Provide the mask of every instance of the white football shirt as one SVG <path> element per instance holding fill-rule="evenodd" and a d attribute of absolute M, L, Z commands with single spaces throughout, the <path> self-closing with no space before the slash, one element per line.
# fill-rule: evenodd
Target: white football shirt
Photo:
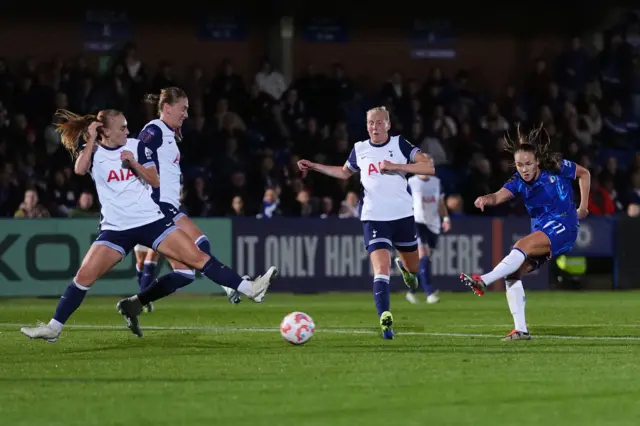
<path fill-rule="evenodd" d="M 413 202 L 415 222 L 426 225 L 431 232 L 438 234 L 441 232 L 441 219 L 439 215 L 438 207 L 442 196 L 442 192 L 440 179 L 434 176 L 430 176 L 426 179 L 422 179 L 417 176 L 413 176 L 408 180 Z"/>
<path fill-rule="evenodd" d="M 152 158 L 158 171 L 160 178 L 160 187 L 152 189 L 152 197 L 158 202 L 162 202 L 169 203 L 177 209 L 180 207 L 180 192 L 182 175 L 180 165 L 180 152 L 176 138 L 175 131 L 160 119 L 156 119 L 149 122 L 142 130 L 139 135 L 139 138 L 152 153 Z"/>
<path fill-rule="evenodd" d="M 405 164 L 414 162 L 416 154 L 420 152 L 419 148 L 414 146 L 401 136 L 392 136 L 385 144 L 374 144 L 369 140 L 356 142 L 345 165 L 353 172 L 360 172 L 360 179 L 363 189 L 361 203 L 362 209 L 360 217 L 361 221 L 390 221 L 413 216 L 413 208 L 412 197 L 409 192 L 406 176 L 404 172 L 397 172 L 380 174 L 380 166 L 385 159 L 394 163 Z"/>
<path fill-rule="evenodd" d="M 132 170 L 123 168 L 120 153 L 125 150 L 132 152 L 137 161 L 146 167 L 154 166 L 151 156 L 151 151 L 145 150 L 145 146 L 136 139 L 127 139 L 126 145 L 113 149 L 104 147 L 99 145 L 93 155 L 90 173 L 95 182 L 98 198 L 101 205 L 101 230 L 107 230 L 122 231 L 142 226 L 158 220 L 164 217 L 158 206 L 151 197 L 148 184 L 139 179 Z"/>

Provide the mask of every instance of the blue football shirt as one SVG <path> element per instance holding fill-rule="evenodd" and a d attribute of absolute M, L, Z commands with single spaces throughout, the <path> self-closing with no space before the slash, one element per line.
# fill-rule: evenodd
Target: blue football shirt
<path fill-rule="evenodd" d="M 576 178 L 577 164 L 568 160 L 562 160 L 560 169 L 555 172 L 542 170 L 538 178 L 532 182 L 525 182 L 516 171 L 512 177 L 503 187 L 512 193 L 515 197 L 523 199 L 525 206 L 532 221 L 532 230 L 538 230 L 551 220 L 561 223 L 568 229 L 577 228 L 579 223 L 574 198 L 572 183 Z"/>

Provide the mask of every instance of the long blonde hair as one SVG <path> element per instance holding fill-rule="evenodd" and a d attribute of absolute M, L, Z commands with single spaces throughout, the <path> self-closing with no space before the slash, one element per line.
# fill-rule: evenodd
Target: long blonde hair
<path fill-rule="evenodd" d="M 61 143 L 74 159 L 78 155 L 80 138 L 88 136 L 87 131 L 90 124 L 96 121 L 103 123 L 106 127 L 110 118 L 117 116 L 122 115 L 122 112 L 112 109 L 106 110 L 102 110 L 96 115 L 86 115 L 82 116 L 67 110 L 61 109 L 56 111 L 55 115 L 56 121 L 56 131 L 61 134 Z"/>

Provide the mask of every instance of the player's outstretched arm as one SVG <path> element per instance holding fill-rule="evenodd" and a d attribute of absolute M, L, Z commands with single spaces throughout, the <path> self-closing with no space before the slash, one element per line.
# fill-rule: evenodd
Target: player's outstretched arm
<path fill-rule="evenodd" d="M 501 188 L 500 190 L 494 193 L 478 197 L 475 201 L 474 205 L 478 208 L 483 211 L 485 207 L 490 206 L 488 207 L 499 205 L 513 198 L 514 196 L 509 190 L 505 188 Z"/>
<path fill-rule="evenodd" d="M 576 165 L 576 178 L 578 181 L 581 199 L 580 204 L 578 208 L 578 217 L 581 219 L 585 218 L 588 214 L 588 203 L 589 199 L 591 178 L 589 170 L 579 165 Z"/>
<path fill-rule="evenodd" d="M 300 160 L 297 164 L 299 168 L 303 172 L 303 176 L 310 170 L 316 171 L 325 175 L 339 179 L 345 180 L 350 178 L 353 173 L 347 166 L 332 166 L 316 163 L 306 160 Z"/>

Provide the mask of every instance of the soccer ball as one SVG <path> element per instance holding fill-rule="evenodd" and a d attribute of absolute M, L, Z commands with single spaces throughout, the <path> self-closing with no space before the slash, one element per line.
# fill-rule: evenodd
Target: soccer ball
<path fill-rule="evenodd" d="M 302 312 L 293 312 L 285 316 L 280 326 L 281 336 L 287 341 L 296 345 L 301 345 L 307 342 L 314 335 L 315 329 L 315 324 L 310 316 Z"/>

